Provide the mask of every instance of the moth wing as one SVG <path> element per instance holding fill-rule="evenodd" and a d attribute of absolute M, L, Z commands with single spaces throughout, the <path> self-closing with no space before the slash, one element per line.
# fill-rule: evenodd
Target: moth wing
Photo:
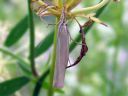
<path fill-rule="evenodd" d="M 65 24 L 64 26 L 60 26 L 58 34 L 57 47 L 57 51 L 56 49 L 57 54 L 56 59 L 55 71 L 54 78 L 54 87 L 61 88 L 64 86 L 64 81 L 65 75 L 66 67 L 68 63 L 69 57 L 69 36 L 67 31 L 67 27 Z"/>

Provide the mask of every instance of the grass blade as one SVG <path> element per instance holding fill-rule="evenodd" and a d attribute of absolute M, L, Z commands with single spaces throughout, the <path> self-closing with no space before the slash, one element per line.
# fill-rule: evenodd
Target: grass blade
<path fill-rule="evenodd" d="M 19 77 L 14 79 L 8 80 L 1 83 L 0 84 L 0 95 L 3 96 L 9 96 L 14 93 L 21 88 L 27 84 L 30 80 L 26 77 L 22 76 L 24 77 Z"/>
<path fill-rule="evenodd" d="M 30 65 L 23 59 L 17 55 L 5 48 L 0 48 L 0 52 L 2 52 L 2 53 L 11 57 L 12 57 L 12 58 L 17 60 L 20 67 L 25 74 L 29 76 L 31 75 L 31 72 L 28 66 Z"/>
<path fill-rule="evenodd" d="M 1 52 L 12 57 L 14 59 L 19 60 L 17 61 L 21 62 L 25 64 L 28 64 L 26 61 L 17 55 L 5 48 L 0 48 L 0 52 Z"/>
<path fill-rule="evenodd" d="M 36 46 L 35 51 L 35 57 L 37 57 L 41 55 L 43 53 L 52 45 L 53 41 L 54 32 L 52 32 L 45 37 L 47 38 L 45 38 Z"/>
<path fill-rule="evenodd" d="M 51 70 L 47 70 L 39 79 L 37 83 L 36 84 L 35 88 L 34 89 L 33 95 L 31 96 L 39 96 L 39 93 L 41 89 L 42 85 L 43 84 L 45 79 L 48 75 L 50 71 Z"/>
<path fill-rule="evenodd" d="M 4 43 L 5 46 L 10 47 L 20 40 L 20 39 L 25 33 L 28 27 L 28 21 L 27 23 L 28 19 L 28 18 L 26 15 L 21 21 L 17 23 L 15 27 L 13 28 L 12 29 L 9 34 L 7 38 Z"/>

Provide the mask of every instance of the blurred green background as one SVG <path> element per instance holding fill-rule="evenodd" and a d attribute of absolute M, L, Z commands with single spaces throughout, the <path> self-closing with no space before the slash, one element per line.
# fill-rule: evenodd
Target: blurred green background
<path fill-rule="evenodd" d="M 108 25 L 108 27 L 99 24 L 95 24 L 86 35 L 86 39 L 89 50 L 86 56 L 82 60 L 79 65 L 76 66 L 67 70 L 65 80 L 65 87 L 61 91 L 62 93 L 56 92 L 55 96 L 128 96 L 128 33 L 128 0 L 121 0 L 119 3 L 111 2 L 105 9 L 100 17 L 100 19 Z M 5 49 L 4 43 L 10 31 L 27 13 L 27 2 L 24 0 L 0 0 L 0 47 Z M 26 72 L 23 72 L 19 67 L 16 60 L 2 52 L 0 52 L 0 82 L 10 79 L 14 77 L 19 76 L 26 74 Z M 16 42 L 13 46 L 9 47 L 10 51 L 25 59 L 27 58 L 29 50 L 28 45 L 29 47 L 29 35 L 27 29 L 26 32 L 21 39 Z M 34 14 L 35 31 L 36 37 L 36 45 L 38 45 L 40 41 L 44 39 L 54 28 L 54 26 L 47 27 L 46 21 L 41 21 L 39 17 Z M 50 47 L 48 50 L 45 50 L 44 54 L 40 55 L 36 60 L 37 68 L 40 73 L 41 74 L 47 66 L 47 62 L 52 51 Z M 36 83 L 33 81 L 16 93 L 11 96 L 32 96 L 32 92 Z M 70 56 L 71 63 L 73 62 L 81 50 L 79 44 L 72 52 Z M 72 24 L 69 29 L 73 38 L 78 35 L 78 30 L 79 30 L 75 24 Z M 96 3 L 100 0 L 85 0 L 80 6 L 88 6 Z M 40 96 L 46 96 L 47 90 L 46 85 L 41 90 Z M 81 22 L 84 22 L 84 19 L 80 19 Z M 49 22 L 52 23 L 54 22 Z M 25 65 L 28 66 L 30 65 Z"/>

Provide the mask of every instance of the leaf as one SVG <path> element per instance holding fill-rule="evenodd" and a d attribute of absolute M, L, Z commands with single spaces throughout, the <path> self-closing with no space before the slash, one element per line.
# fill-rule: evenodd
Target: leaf
<path fill-rule="evenodd" d="M 50 71 L 49 69 L 47 70 L 46 71 L 39 79 L 36 84 L 34 89 L 33 94 L 32 96 L 39 96 L 39 93 L 41 89 L 42 85 L 44 81 L 48 75 Z"/>
<path fill-rule="evenodd" d="M 25 64 L 28 64 L 25 60 L 18 56 L 19 55 L 13 54 L 15 53 L 6 48 L 1 48 L 0 46 L 0 52 L 1 52 L 7 55 L 12 57 L 14 59 L 19 60 L 17 61 L 21 62 Z"/>
<path fill-rule="evenodd" d="M 0 52 L 4 53 L 6 55 L 10 56 L 12 58 L 17 60 L 19 65 L 19 66 L 25 74 L 25 75 L 29 76 L 33 75 L 31 73 L 29 64 L 23 59 L 22 58 L 15 54 L 13 53 L 15 52 L 11 52 L 9 49 L 5 48 L 0 48 Z"/>
<path fill-rule="evenodd" d="M 47 89 L 49 88 L 50 84 L 51 83 L 45 82 L 43 82 L 43 85 L 42 85 L 44 89 L 48 90 Z M 57 93 L 64 94 L 65 93 L 64 90 L 63 90 L 59 88 L 55 88 L 54 91 Z"/>
<path fill-rule="evenodd" d="M 47 38 L 45 38 L 36 46 L 35 51 L 35 57 L 37 57 L 41 55 L 43 53 L 52 45 L 53 41 L 54 32 L 52 32 L 45 37 Z"/>
<path fill-rule="evenodd" d="M 18 64 L 22 71 L 25 75 L 26 76 L 32 77 L 32 73 L 30 69 L 30 66 L 29 65 L 22 62 L 18 62 Z"/>
<path fill-rule="evenodd" d="M 65 93 L 64 90 L 57 88 L 59 89 L 54 89 L 55 92 L 60 94 L 64 94 Z"/>
<path fill-rule="evenodd" d="M 0 84 L 0 96 L 9 96 L 14 93 L 18 90 L 22 88 L 24 86 L 30 81 L 28 78 L 23 76 L 24 77 L 20 77 L 9 80 L 5 81 L 1 83 Z"/>
<path fill-rule="evenodd" d="M 4 43 L 5 46 L 10 47 L 17 42 L 19 41 L 17 40 L 21 40 L 20 39 L 25 33 L 28 27 L 28 18 L 26 15 L 21 21 L 17 23 L 15 27 L 13 28 L 12 29 L 9 34 L 7 38 Z"/>

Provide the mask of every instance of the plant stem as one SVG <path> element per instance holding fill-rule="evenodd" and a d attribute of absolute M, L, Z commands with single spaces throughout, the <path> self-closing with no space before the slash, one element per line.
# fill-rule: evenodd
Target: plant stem
<path fill-rule="evenodd" d="M 32 72 L 35 77 L 39 76 L 38 75 L 36 71 L 35 64 L 34 56 L 35 50 L 34 49 L 35 45 L 34 47 L 35 43 L 35 37 L 34 26 L 33 19 L 33 15 L 30 4 L 31 2 L 31 0 L 28 0 L 28 14 L 29 12 L 28 16 L 29 28 L 30 32 L 29 30 L 30 34 L 30 47 L 29 45 L 30 50 L 30 54 L 29 55 L 31 56 L 29 56 L 31 67 Z"/>
<path fill-rule="evenodd" d="M 18 60 L 18 61 L 28 65 L 28 63 L 23 59 L 17 55 L 5 48 L 0 48 L 0 51 L 9 56 L 10 56 L 15 59 Z"/>
<path fill-rule="evenodd" d="M 54 35 L 53 48 L 52 59 L 50 73 L 50 86 L 48 92 L 48 96 L 53 96 L 54 94 L 53 82 L 54 76 L 54 70 L 55 72 L 54 68 L 55 70 L 56 57 L 56 53 L 57 39 L 57 34 L 58 30 L 57 32 L 58 27 L 57 24 L 55 30 Z M 58 18 L 56 21 L 56 25 L 58 22 Z"/>

